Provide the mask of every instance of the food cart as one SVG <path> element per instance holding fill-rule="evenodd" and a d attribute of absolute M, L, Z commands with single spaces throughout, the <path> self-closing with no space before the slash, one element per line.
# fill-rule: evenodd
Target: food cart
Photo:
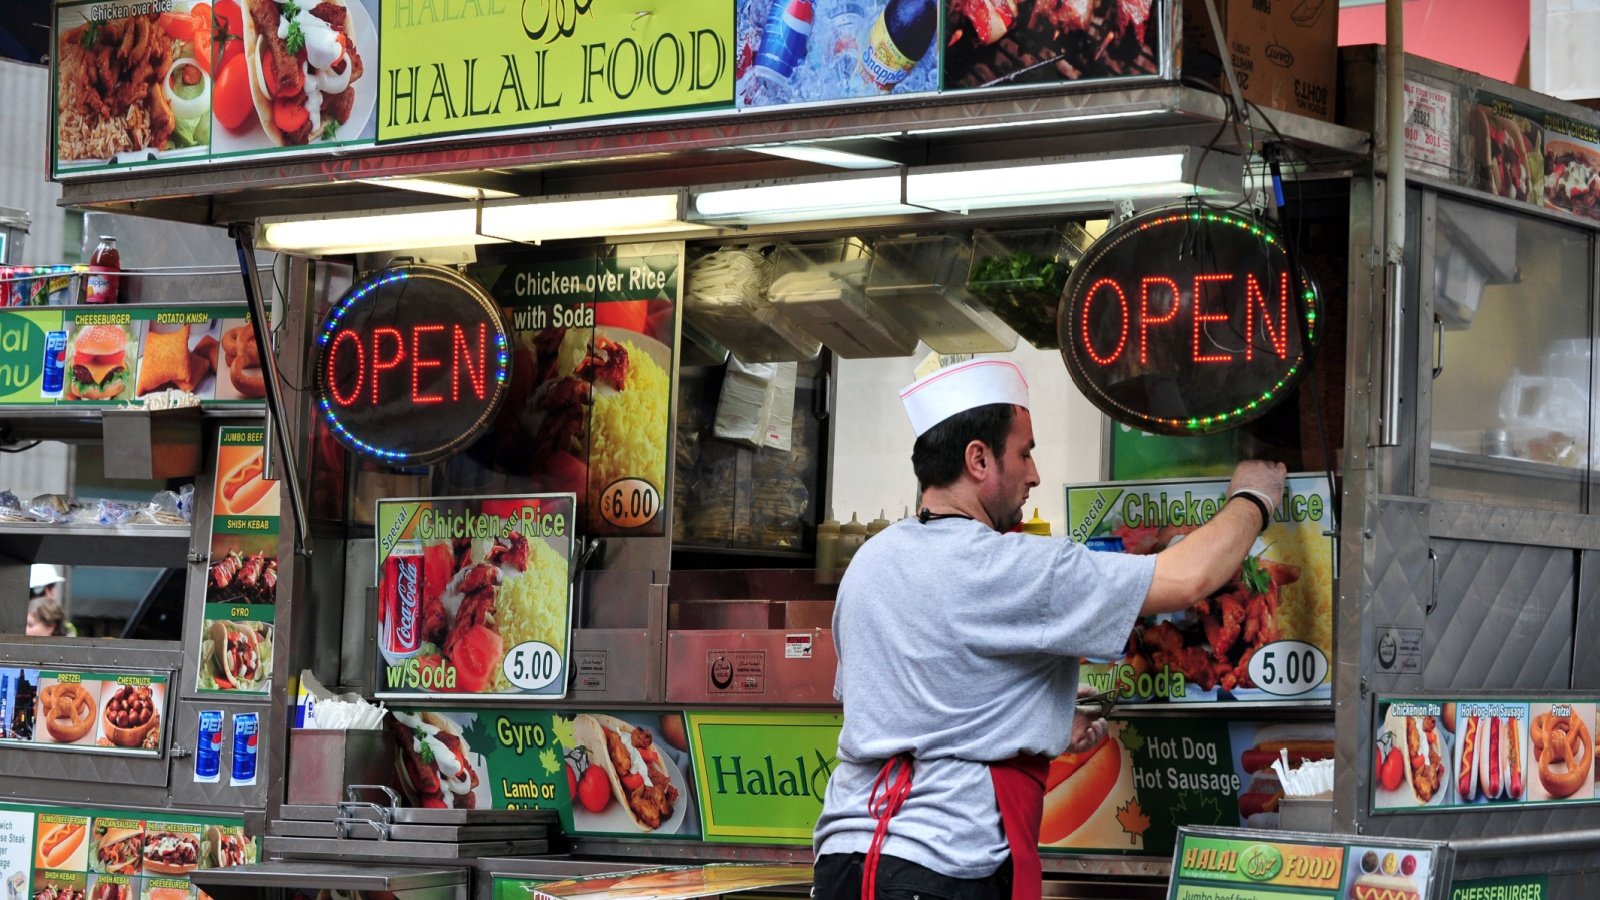
<path fill-rule="evenodd" d="M 22 855 L 2 857 L 17 891 L 339 892 L 515 897 L 544 882 L 668 864 L 809 863 L 811 829 L 837 745 L 830 616 L 838 572 L 816 566 L 819 522 L 911 504 L 893 395 L 926 354 L 1016 353 L 1077 428 L 1041 442 L 1040 458 L 1074 458 L 1036 498 L 1060 533 L 1144 553 L 1215 508 L 1226 467 L 1241 454 L 1280 459 L 1300 474 L 1239 592 L 1240 635 L 1202 617 L 1145 623 L 1123 656 L 1085 670 L 1119 701 L 1110 742 L 1055 767 L 1043 859 L 1052 897 L 1157 896 L 1268 847 L 1293 857 L 1292 831 L 1322 835 L 1305 887 L 1329 896 L 1444 896 L 1454 885 L 1587 897 L 1596 675 L 1580 648 L 1593 627 L 1590 510 L 1595 114 L 1416 59 L 1406 63 L 1404 303 L 1384 291 L 1385 62 L 1369 47 L 1332 59 L 1331 9 L 1277 13 L 1321 38 L 1270 38 L 1214 70 L 1217 29 L 1238 49 L 1260 9 L 1097 3 L 1086 20 L 966 17 L 932 3 L 736 2 L 713 8 L 347 2 L 315 22 L 292 12 L 308 67 L 285 75 L 251 2 L 205 9 L 58 5 L 55 170 L 68 204 L 229 229 L 246 276 L 216 309 L 143 303 L 0 314 L 66 335 L 74 359 L 91 327 L 117 327 L 139 361 L 183 368 L 150 386 L 199 389 L 200 411 L 172 415 L 117 398 L 60 400 L 29 383 L 6 402 L 7 438 L 64 435 L 194 458 L 160 477 L 194 477 L 194 527 L 109 533 L 184 573 L 183 634 L 172 642 L 13 642 L 6 659 L 80 713 L 75 683 L 150 690 L 166 726 L 136 754 L 52 739 L 0 759 Z M 1228 311 L 1282 330 L 1233 348 L 1224 377 L 1201 377 L 1200 273 L 1118 271 L 1108 249 L 1136 230 L 1150 253 L 1215 247 L 1256 288 Z M 1086 273 L 1172 287 L 1172 307 L 1134 330 L 1143 342 L 1189 298 L 1194 331 L 1154 355 L 1189 405 L 1128 409 L 1092 365 L 1116 363 L 1132 321 Z M 4 527 L 17 561 L 101 559 L 101 531 L 45 523 Z M 195 843 L 200 856 L 176 878 L 144 862 L 131 882 L 95 862 L 126 831 L 148 848 Z M 304 677 L 391 708 L 382 730 L 301 728 L 326 702 Z M 115 92 L 140 133 L 120 133 L 92 101 L 98 71 L 149 63 L 159 95 Z M 1271 759 L 1335 759 L 1331 802 L 1286 804 Z M 688 877 L 696 894 L 753 888 L 715 865 Z M 1219 398 L 1269 375 L 1259 403 Z"/>

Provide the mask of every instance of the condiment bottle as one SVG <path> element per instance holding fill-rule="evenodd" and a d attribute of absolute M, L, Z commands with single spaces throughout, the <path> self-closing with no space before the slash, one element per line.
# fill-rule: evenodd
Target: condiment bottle
<path fill-rule="evenodd" d="M 886 518 L 884 509 L 880 509 L 880 516 L 868 523 L 866 527 L 866 539 L 869 539 L 885 529 L 891 524 Z"/>
<path fill-rule="evenodd" d="M 816 557 L 815 568 L 821 572 L 831 572 L 839 567 L 839 544 L 841 527 L 830 508 L 828 517 L 816 527 Z"/>
<path fill-rule="evenodd" d="M 1038 508 L 1034 508 L 1032 518 L 1022 523 L 1022 531 L 1026 534 L 1044 536 L 1051 536 L 1051 527 L 1049 521 L 1042 519 L 1039 515 Z"/>
<path fill-rule="evenodd" d="M 856 514 L 852 511 L 852 520 L 840 526 L 839 547 L 839 568 L 846 568 L 849 564 L 856 552 L 864 542 L 866 537 L 866 525 L 860 523 Z"/>
<path fill-rule="evenodd" d="M 91 257 L 84 302 L 90 304 L 113 304 L 119 301 L 120 275 L 120 255 L 116 247 L 116 239 L 112 236 L 102 236 Z"/>

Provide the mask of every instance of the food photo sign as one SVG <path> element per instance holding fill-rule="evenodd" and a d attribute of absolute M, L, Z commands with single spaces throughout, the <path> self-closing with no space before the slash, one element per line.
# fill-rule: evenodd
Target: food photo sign
<path fill-rule="evenodd" d="M 1595 788 L 1594 745 L 1597 703 L 1591 698 L 1416 699 L 1379 697 L 1374 731 L 1372 783 L 1373 812 L 1461 811 L 1552 804 L 1593 803 L 1600 797 Z"/>
<path fill-rule="evenodd" d="M 0 746 L 99 753 L 125 756 L 160 757 L 164 752 L 168 714 L 169 675 L 150 672 L 111 673 L 0 667 Z"/>
<path fill-rule="evenodd" d="M 281 504 L 280 481 L 265 479 L 266 433 L 262 427 L 223 427 L 219 431 L 212 502 L 210 556 L 206 577 L 201 638 L 196 667 L 199 692 L 265 696 L 269 691 L 275 626 L 278 571 L 278 544 Z"/>
<path fill-rule="evenodd" d="M 417 695 L 564 697 L 568 686 L 572 605 L 571 588 L 575 533 L 575 498 L 570 494 L 418 498 L 378 500 L 376 513 L 378 612 L 378 696 L 400 698 Z"/>
<path fill-rule="evenodd" d="M 1478 93 L 1468 113 L 1469 176 L 1474 187 L 1497 196 L 1590 219 L 1600 219 L 1600 127 L 1492 94 Z"/>
<path fill-rule="evenodd" d="M 242 819 L 172 815 L 150 816 L 128 811 L 0 804 L 0 875 L 10 900 L 32 897 L 41 900 L 186 900 L 195 896 L 189 877 L 194 871 L 255 863 L 260 855 L 257 841 L 245 835 Z"/>
<path fill-rule="evenodd" d="M 1445 844 L 1376 838 L 1345 842 L 1326 835 L 1287 834 L 1270 838 L 1233 829 L 1186 828 L 1181 833 L 1174 851 L 1167 897 L 1171 900 L 1269 900 L 1276 898 L 1338 897 L 1353 900 L 1430 900 L 1440 895 L 1454 861 Z"/>
<path fill-rule="evenodd" d="M 1087 660 L 1081 669 L 1083 682 L 1101 691 L 1114 691 L 1118 703 L 1273 702 L 1327 701 L 1331 696 L 1333 547 L 1330 536 L 1332 502 L 1326 476 L 1318 475 L 1290 475 L 1272 523 L 1253 544 L 1241 568 L 1220 589 L 1188 611 L 1142 618 L 1136 625 L 1122 656 L 1114 660 Z M 1069 538 L 1099 551 L 1152 555 L 1174 544 L 1206 522 L 1226 503 L 1227 478 L 1107 483 L 1067 487 Z"/>
<path fill-rule="evenodd" d="M 444 481 L 454 492 L 508 490 L 574 493 L 577 501 L 579 531 L 590 537 L 658 537 L 665 534 L 668 459 L 682 256 L 680 244 L 609 249 L 597 255 L 526 258 L 507 264 L 484 264 L 469 270 L 502 306 L 511 325 L 511 377 L 504 404 L 484 438 L 443 465 Z"/>
<path fill-rule="evenodd" d="M 702 827 L 693 780 L 694 770 L 683 713 L 672 711 L 555 712 L 535 710 L 398 710 L 386 722 L 396 739 L 395 777 L 400 793 L 411 807 L 454 809 L 558 809 L 564 833 L 593 836 L 697 838 Z"/>
<path fill-rule="evenodd" d="M 204 162 L 214 158 L 274 154 L 307 149 L 325 150 L 373 142 L 376 125 L 378 34 L 377 0 L 323 0 L 301 4 L 271 0 L 155 0 L 118 4 L 90 1 L 57 6 L 54 63 L 56 114 L 54 172 L 57 176 L 108 170 Z"/>

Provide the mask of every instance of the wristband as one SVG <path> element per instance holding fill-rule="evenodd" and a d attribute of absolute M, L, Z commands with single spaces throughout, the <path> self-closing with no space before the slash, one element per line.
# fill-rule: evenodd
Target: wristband
<path fill-rule="evenodd" d="M 1255 506 L 1260 514 L 1262 523 L 1260 531 L 1264 533 L 1271 523 L 1271 512 L 1266 501 L 1252 492 L 1245 490 L 1239 490 L 1230 496 L 1228 500 L 1237 499 L 1245 499 Z"/>

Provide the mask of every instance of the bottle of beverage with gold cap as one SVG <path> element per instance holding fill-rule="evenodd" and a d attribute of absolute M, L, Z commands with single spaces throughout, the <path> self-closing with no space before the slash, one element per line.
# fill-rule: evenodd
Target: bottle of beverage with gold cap
<path fill-rule="evenodd" d="M 865 83 L 887 93 L 905 79 L 930 48 L 938 23 L 938 12 L 935 0 L 889 0 L 883 12 L 873 24 L 868 41 L 862 52 L 860 70 Z"/>

